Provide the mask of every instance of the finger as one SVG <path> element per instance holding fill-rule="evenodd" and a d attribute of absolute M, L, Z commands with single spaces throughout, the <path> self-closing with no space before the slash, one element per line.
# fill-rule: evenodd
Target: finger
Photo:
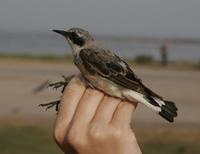
<path fill-rule="evenodd" d="M 98 106 L 102 99 L 103 99 L 104 95 L 103 93 L 99 91 L 94 89 L 88 88 L 85 92 L 82 98 L 81 99 L 76 111 L 74 118 L 72 123 L 73 123 L 72 125 L 85 126 L 91 122 L 94 116 Z"/>
<path fill-rule="evenodd" d="M 68 85 L 64 91 L 61 101 L 60 107 L 58 113 L 55 124 L 56 129 L 57 128 L 66 129 L 71 121 L 74 115 L 76 109 L 80 100 L 86 89 L 85 85 L 77 78 L 73 78 L 69 83 Z"/>
<path fill-rule="evenodd" d="M 105 95 L 102 101 L 98 107 L 95 115 L 93 120 L 92 121 L 93 123 L 97 123 L 101 125 L 109 124 L 112 119 L 113 114 L 117 107 L 120 102 L 120 100 L 112 97 L 106 96 Z"/>
<path fill-rule="evenodd" d="M 122 101 L 118 106 L 113 116 L 112 122 L 111 123 L 115 125 L 122 126 L 130 126 L 130 125 L 132 118 L 133 111 L 136 109 L 137 103 L 135 102 L 134 104 L 126 101 Z"/>

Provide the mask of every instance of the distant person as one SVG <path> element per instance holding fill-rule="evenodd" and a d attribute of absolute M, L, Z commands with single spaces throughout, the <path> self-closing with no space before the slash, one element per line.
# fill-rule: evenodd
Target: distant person
<path fill-rule="evenodd" d="M 168 45 L 169 44 L 165 43 L 163 44 L 162 44 L 160 48 L 161 62 L 162 65 L 165 66 L 168 64 Z"/>

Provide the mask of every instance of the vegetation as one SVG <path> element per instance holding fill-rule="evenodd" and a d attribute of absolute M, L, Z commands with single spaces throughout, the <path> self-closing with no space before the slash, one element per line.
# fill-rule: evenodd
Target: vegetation
<path fill-rule="evenodd" d="M 163 127 L 148 127 L 144 128 L 136 129 L 136 135 L 138 139 L 144 154 L 191 154 L 189 153 L 195 154 L 199 154 L 200 152 L 200 132 L 198 127 L 186 127 L 175 127 L 171 128 Z"/>
<path fill-rule="evenodd" d="M 72 60 L 72 56 L 70 55 L 61 56 L 51 55 L 43 54 L 45 55 L 40 55 L 24 54 L 0 54 L 0 59 L 13 59 L 28 60 L 41 61 L 60 62 L 71 62 Z"/>
<path fill-rule="evenodd" d="M 200 69 L 200 59 L 198 62 L 194 64 L 194 66 L 195 68 Z"/>
<path fill-rule="evenodd" d="M 140 55 L 136 56 L 133 60 L 133 62 L 140 64 L 147 64 L 152 63 L 156 60 L 154 60 L 153 56 L 149 55 Z"/>
<path fill-rule="evenodd" d="M 50 130 L 37 126 L 29 126 L 23 125 L 25 126 L 10 125 L 6 125 L 8 126 L 1 126 L 0 131 L 0 153 L 3 154 L 57 154 L 61 153 L 53 141 L 52 137 L 51 136 Z"/>
<path fill-rule="evenodd" d="M 200 154 L 200 133 L 198 127 L 194 128 L 184 128 L 180 127 L 176 128 L 156 127 L 146 127 L 144 126 L 140 128 L 135 128 L 135 132 L 140 144 L 144 154 L 192 154 Z M 52 134 L 51 130 L 51 126 L 46 126 L 50 124 L 46 122 L 42 124 L 46 125 L 42 127 L 41 123 L 32 125 L 28 124 L 4 124 L 0 126 L 0 153 L 3 154 L 36 154 L 34 153 L 41 154 L 63 154 L 54 142 L 51 135 Z"/>

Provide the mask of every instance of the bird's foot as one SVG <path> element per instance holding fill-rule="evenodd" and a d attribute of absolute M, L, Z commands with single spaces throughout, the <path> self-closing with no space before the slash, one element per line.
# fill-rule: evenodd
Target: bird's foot
<path fill-rule="evenodd" d="M 65 88 L 71 80 L 75 75 L 72 75 L 67 77 L 63 75 L 62 78 L 63 76 L 64 81 L 56 82 L 57 83 L 52 83 L 47 86 L 51 87 L 52 87 L 52 88 L 57 90 L 57 89 L 62 87 L 62 88 L 61 92 L 63 93 Z M 56 111 L 58 111 L 60 102 L 60 100 L 58 100 L 48 103 L 43 104 L 39 104 L 40 108 L 41 107 L 47 108 L 45 109 L 47 110 L 55 106 L 56 107 Z"/>
<path fill-rule="evenodd" d="M 72 75 L 67 77 L 63 75 L 62 78 L 63 76 L 64 81 L 57 82 L 55 83 L 49 84 L 49 87 L 53 87 L 52 88 L 57 90 L 58 88 L 62 87 L 61 93 L 62 92 L 63 93 L 65 88 L 71 80 L 75 75 Z"/>
<path fill-rule="evenodd" d="M 55 106 L 56 106 L 56 110 L 57 112 L 59 107 L 60 101 L 61 100 L 56 100 L 58 101 L 54 101 L 49 103 L 43 104 L 39 104 L 39 107 L 45 107 L 46 109 L 47 110 Z"/>

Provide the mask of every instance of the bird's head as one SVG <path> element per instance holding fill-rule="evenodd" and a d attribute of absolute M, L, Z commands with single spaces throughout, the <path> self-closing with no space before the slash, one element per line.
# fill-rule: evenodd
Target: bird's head
<path fill-rule="evenodd" d="M 66 31 L 62 30 L 53 30 L 53 31 L 62 35 L 67 39 L 73 51 L 74 52 L 78 52 L 78 50 L 91 43 L 93 40 L 92 36 L 90 35 L 88 31 L 78 28 L 72 28 Z"/>

